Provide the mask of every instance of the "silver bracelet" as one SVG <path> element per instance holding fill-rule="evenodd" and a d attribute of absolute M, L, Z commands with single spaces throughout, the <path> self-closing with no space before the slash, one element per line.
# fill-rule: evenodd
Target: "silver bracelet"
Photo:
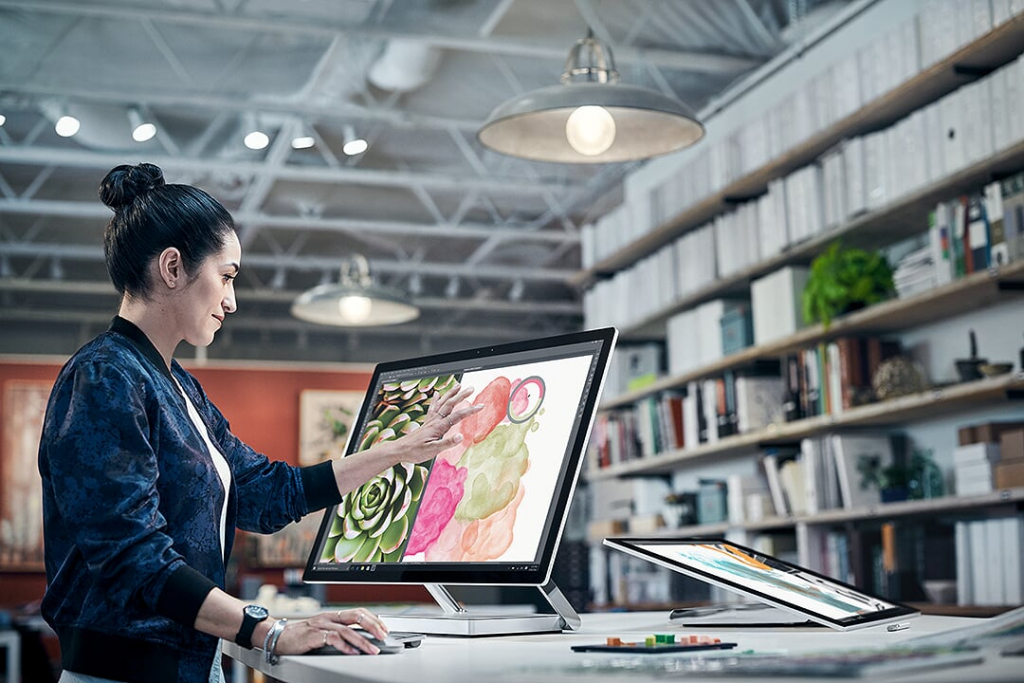
<path fill-rule="evenodd" d="M 277 643 L 287 623 L 287 619 L 282 619 L 275 621 L 264 640 L 264 652 L 266 664 L 275 665 L 279 662 L 279 657 L 275 652 Z"/>

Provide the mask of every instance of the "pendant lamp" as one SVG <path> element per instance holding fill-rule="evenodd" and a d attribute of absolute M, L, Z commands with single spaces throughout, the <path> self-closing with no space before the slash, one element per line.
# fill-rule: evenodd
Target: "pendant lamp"
<path fill-rule="evenodd" d="M 342 263 L 339 284 L 322 284 L 303 293 L 292 303 L 291 314 L 296 318 L 317 324 L 346 327 L 369 327 L 399 324 L 416 319 L 420 313 L 419 309 L 410 303 L 396 290 L 374 284 L 370 276 L 368 261 L 362 255 L 356 255 Z"/>
<path fill-rule="evenodd" d="M 478 132 L 478 139 L 485 146 L 503 154 L 538 161 L 593 164 L 639 160 L 675 151 L 694 144 L 704 135 L 704 128 L 691 109 L 681 102 L 652 89 L 620 83 L 611 51 L 588 31 L 587 37 L 576 42 L 569 53 L 560 84 L 525 93 L 497 107 Z"/>

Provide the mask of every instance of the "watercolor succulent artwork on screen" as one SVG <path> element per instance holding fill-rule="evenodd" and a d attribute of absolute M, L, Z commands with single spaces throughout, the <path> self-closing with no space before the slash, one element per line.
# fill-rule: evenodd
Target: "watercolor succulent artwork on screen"
<path fill-rule="evenodd" d="M 590 365 L 589 357 L 578 357 L 468 372 L 460 376 L 428 377 L 401 383 L 384 383 L 379 391 L 372 416 L 360 435 L 359 451 L 385 439 L 393 439 L 420 425 L 433 398 L 457 382 L 474 390 L 465 405 L 480 405 L 484 408 L 455 426 L 464 440 L 427 463 L 398 465 L 347 495 L 337 507 L 320 561 L 328 562 L 439 562 L 534 561 L 545 528 Z"/>

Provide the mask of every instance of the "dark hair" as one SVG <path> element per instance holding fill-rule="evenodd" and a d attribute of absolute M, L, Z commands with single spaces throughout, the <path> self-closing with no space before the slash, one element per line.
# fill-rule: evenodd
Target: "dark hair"
<path fill-rule="evenodd" d="M 102 181 L 99 190 L 101 201 L 115 211 L 104 232 L 104 249 L 108 273 L 118 293 L 146 298 L 152 286 L 148 276 L 150 261 L 168 247 L 177 247 L 181 253 L 186 273 L 195 273 L 205 258 L 221 249 L 225 243 L 225 236 L 236 229 L 231 215 L 218 201 L 202 190 L 188 185 L 165 183 L 162 170 L 157 165 L 142 163 L 135 166 L 121 165 L 111 170 Z"/>

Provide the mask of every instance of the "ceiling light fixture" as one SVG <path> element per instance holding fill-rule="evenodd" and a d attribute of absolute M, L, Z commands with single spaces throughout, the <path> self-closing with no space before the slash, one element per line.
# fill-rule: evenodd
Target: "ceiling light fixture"
<path fill-rule="evenodd" d="M 252 150 L 261 150 L 265 148 L 269 145 L 269 136 L 259 128 L 255 115 L 247 114 L 243 120 L 243 128 L 246 133 L 243 141 L 246 147 Z"/>
<path fill-rule="evenodd" d="M 291 141 L 291 147 L 296 150 L 307 149 L 314 147 L 316 142 L 311 126 L 304 124 L 297 124 L 297 129 L 295 134 Z"/>
<path fill-rule="evenodd" d="M 606 163 L 639 160 L 675 151 L 690 146 L 703 137 L 704 128 L 690 108 L 678 100 L 648 88 L 621 84 L 610 49 L 595 38 L 589 30 L 587 37 L 576 42 L 569 53 L 559 84 L 528 92 L 499 105 L 476 134 L 483 145 L 503 154 L 538 161 L 566 163 Z"/>
<path fill-rule="evenodd" d="M 65 113 L 59 118 L 55 124 L 54 129 L 57 134 L 62 137 L 71 137 L 78 133 L 81 125 L 80 120 L 75 117 Z"/>
<path fill-rule="evenodd" d="M 399 324 L 416 319 L 421 311 L 395 290 L 374 284 L 370 276 L 368 260 L 360 255 L 356 255 L 342 263 L 339 284 L 321 284 L 301 294 L 292 304 L 291 313 L 296 318 L 317 324 L 348 327 L 367 327 Z"/>
<path fill-rule="evenodd" d="M 0 114 L 0 126 L 2 126 L 5 124 L 6 120 L 6 116 L 2 114 Z"/>
<path fill-rule="evenodd" d="M 127 115 L 132 129 L 132 137 L 135 142 L 146 142 L 153 138 L 157 133 L 156 124 L 144 119 L 139 109 L 134 106 L 128 109 Z"/>
<path fill-rule="evenodd" d="M 344 127 L 344 143 L 342 151 L 349 156 L 355 156 L 364 152 L 368 149 L 368 142 L 364 139 L 356 135 L 354 128 L 349 124 Z"/>

